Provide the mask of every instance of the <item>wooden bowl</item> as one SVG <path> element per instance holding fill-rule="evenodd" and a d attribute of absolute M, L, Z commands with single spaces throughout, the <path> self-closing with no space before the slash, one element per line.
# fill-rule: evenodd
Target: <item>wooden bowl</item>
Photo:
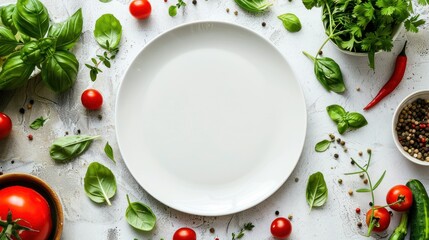
<path fill-rule="evenodd" d="M 9 174 L 5 174 L 0 176 L 0 189 L 11 186 L 21 186 L 28 187 L 33 189 L 44 197 L 47 201 L 50 207 L 51 214 L 53 227 L 48 239 L 53 240 L 60 240 L 62 235 L 63 225 L 64 222 L 62 205 L 57 195 L 54 191 L 46 182 L 39 178 L 35 176 L 29 174 L 19 173 L 11 173 Z"/>

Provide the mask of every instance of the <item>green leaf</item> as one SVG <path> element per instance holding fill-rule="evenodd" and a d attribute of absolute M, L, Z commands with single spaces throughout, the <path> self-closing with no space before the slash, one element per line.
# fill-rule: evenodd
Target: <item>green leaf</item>
<path fill-rule="evenodd" d="M 341 70 L 339 66 L 333 59 L 326 57 L 316 58 L 314 61 L 314 70 L 316 77 L 322 85 L 329 90 L 333 91 L 337 93 L 341 93 L 345 91 L 346 88 L 344 83 L 342 74 Z"/>
<path fill-rule="evenodd" d="M 286 14 L 279 15 L 278 18 L 279 19 L 282 21 L 284 28 L 290 32 L 296 32 L 300 31 L 302 27 L 299 19 L 295 14 L 289 13 L 284 13 Z"/>
<path fill-rule="evenodd" d="M 314 7 L 319 7 L 321 6 L 323 1 L 319 0 L 302 0 L 302 1 L 304 5 L 307 9 L 312 9 Z"/>
<path fill-rule="evenodd" d="M 44 125 L 48 120 L 48 118 L 45 118 L 41 116 L 42 117 L 40 117 L 36 119 L 31 123 L 30 128 L 34 130 L 38 130 L 39 128 L 44 126 Z"/>
<path fill-rule="evenodd" d="M 371 192 L 371 190 L 367 188 L 360 188 L 362 189 L 357 189 L 356 192 L 364 193 L 365 192 Z"/>
<path fill-rule="evenodd" d="M 334 122 L 338 123 L 343 120 L 343 119 L 346 115 L 346 112 L 344 108 L 339 105 L 335 104 L 333 105 L 331 105 L 326 108 L 327 111 L 329 116 Z"/>
<path fill-rule="evenodd" d="M 110 146 L 108 142 L 107 142 L 105 146 L 104 151 L 107 157 L 112 160 L 112 161 L 116 163 L 114 156 L 112 147 Z"/>
<path fill-rule="evenodd" d="M 100 2 L 105 3 L 111 2 L 111 0 L 99 0 Z"/>
<path fill-rule="evenodd" d="M 20 51 L 22 60 L 26 63 L 29 64 L 39 64 L 43 62 L 46 58 L 51 56 L 54 54 L 55 50 L 55 40 L 51 38 L 43 38 L 35 42 L 34 40 L 27 43 L 24 46 Z"/>
<path fill-rule="evenodd" d="M 326 202 L 328 197 L 328 191 L 327 186 L 322 173 L 320 172 L 316 172 L 310 176 L 307 183 L 306 192 L 306 196 L 307 202 L 310 206 L 310 210 L 314 207 L 319 207 L 323 206 Z"/>
<path fill-rule="evenodd" d="M 38 0 L 17 0 L 16 8 L 12 17 L 14 24 L 18 31 L 30 37 L 38 39 L 44 37 L 48 30 L 49 26 L 49 16 L 47 10 L 43 4 Z"/>
<path fill-rule="evenodd" d="M 347 122 L 345 121 L 340 121 L 337 126 L 338 131 L 341 135 L 342 134 L 347 130 L 349 126 Z"/>
<path fill-rule="evenodd" d="M 127 222 L 133 227 L 139 230 L 146 231 L 151 231 L 154 227 L 156 223 L 156 217 L 155 215 L 149 207 L 139 202 L 135 202 L 131 203 L 128 194 L 127 195 L 128 207 L 127 207 L 125 215 Z"/>
<path fill-rule="evenodd" d="M 17 33 L 17 30 L 14 24 L 12 17 L 16 7 L 15 8 L 15 4 L 11 4 L 1 8 L 1 21 L 5 27 L 6 27 L 11 30 L 14 35 Z"/>
<path fill-rule="evenodd" d="M 79 64 L 75 56 L 71 52 L 61 50 L 56 52 L 53 56 L 48 58 L 42 65 L 42 69 L 41 73 L 42 79 L 54 92 L 63 92 L 71 88 L 76 80 L 79 66 Z"/>
<path fill-rule="evenodd" d="M 418 4 L 423 5 L 428 5 L 429 4 L 429 0 L 418 0 Z"/>
<path fill-rule="evenodd" d="M 425 21 L 421 19 L 419 19 L 420 15 L 416 15 L 408 19 L 404 22 L 404 25 L 407 31 L 417 33 L 419 29 L 417 28 L 419 27 L 425 23 Z"/>
<path fill-rule="evenodd" d="M 97 77 L 98 71 L 94 69 L 91 69 L 90 72 L 90 77 L 91 81 L 95 82 L 93 81 L 95 81 Z"/>
<path fill-rule="evenodd" d="M 352 172 L 348 173 L 344 173 L 344 175 L 354 175 L 363 173 L 366 171 L 361 170 L 363 171 Z"/>
<path fill-rule="evenodd" d="M 386 170 L 385 170 L 382 175 L 373 187 L 373 190 L 376 190 L 377 188 L 381 183 L 384 178 L 385 174 L 386 174 Z"/>
<path fill-rule="evenodd" d="M 349 126 L 355 128 L 359 128 L 364 126 L 368 124 L 367 120 L 365 118 L 362 114 L 355 112 L 351 112 L 346 114 L 346 120 Z"/>
<path fill-rule="evenodd" d="M 108 205 L 112 205 L 109 199 L 115 195 L 117 189 L 116 180 L 114 175 L 110 169 L 101 164 L 97 162 L 92 162 L 88 167 L 84 180 L 84 188 L 87 195 L 91 200 L 97 203 L 102 203 L 107 202 Z"/>
<path fill-rule="evenodd" d="M 358 25 L 365 28 L 372 19 L 373 19 L 375 10 L 371 3 L 372 2 L 366 2 L 355 6 L 353 10 L 353 14 L 356 16 Z"/>
<path fill-rule="evenodd" d="M 327 140 L 323 140 L 319 142 L 315 145 L 315 151 L 318 152 L 322 152 L 326 151 L 329 147 L 331 143 L 331 141 Z"/>
<path fill-rule="evenodd" d="M 19 44 L 15 38 L 15 37 L 12 31 L 2 26 L 0 26 L 0 57 L 3 57 L 8 55 L 14 52 L 16 48 Z"/>
<path fill-rule="evenodd" d="M 168 12 L 171 17 L 173 17 L 177 15 L 177 6 L 173 5 L 169 7 Z"/>
<path fill-rule="evenodd" d="M 82 10 L 79 9 L 69 18 L 65 21 L 61 23 L 55 24 L 50 27 L 48 32 L 48 36 L 57 38 L 56 45 L 56 49 L 63 50 L 68 50 L 73 47 L 80 37 L 82 32 L 83 24 Z"/>
<path fill-rule="evenodd" d="M 75 135 L 71 135 L 56 139 L 53 143 L 50 149 L 50 155 L 53 160 L 60 162 L 64 162 L 75 158 L 85 152 L 89 148 L 91 144 L 94 139 L 98 138 L 98 136 Z"/>
<path fill-rule="evenodd" d="M 26 64 L 24 63 L 19 53 L 15 53 L 10 55 L 3 64 L 2 69 L 0 73 L 0 90 L 9 90 L 18 88 L 26 84 L 36 65 Z"/>
<path fill-rule="evenodd" d="M 245 10 L 252 13 L 260 13 L 265 11 L 268 10 L 272 3 L 266 0 L 234 0 L 238 6 L 244 10 Z"/>
<path fill-rule="evenodd" d="M 95 38 L 99 45 L 103 48 L 107 50 L 113 49 L 119 46 L 122 34 L 122 26 L 118 19 L 111 14 L 104 14 L 96 21 L 94 33 Z"/>

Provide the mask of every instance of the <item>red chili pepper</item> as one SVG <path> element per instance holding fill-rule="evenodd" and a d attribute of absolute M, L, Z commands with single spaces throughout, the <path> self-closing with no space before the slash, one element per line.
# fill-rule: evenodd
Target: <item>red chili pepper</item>
<path fill-rule="evenodd" d="M 389 94 L 398 86 L 402 79 L 404 75 L 406 67 L 407 59 L 407 57 L 405 51 L 407 42 L 405 42 L 405 44 L 401 52 L 397 57 L 394 71 L 389 80 L 381 89 L 375 97 L 363 110 L 367 110 L 371 108 L 381 101 L 381 100 Z"/>

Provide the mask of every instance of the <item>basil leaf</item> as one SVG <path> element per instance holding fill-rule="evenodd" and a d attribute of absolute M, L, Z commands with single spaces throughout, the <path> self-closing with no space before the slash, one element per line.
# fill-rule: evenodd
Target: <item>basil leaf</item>
<path fill-rule="evenodd" d="M 105 146 L 104 151 L 108 158 L 112 160 L 112 161 L 116 163 L 116 161 L 115 161 L 112 147 L 110 146 L 108 142 L 107 142 Z"/>
<path fill-rule="evenodd" d="M 56 45 L 56 49 L 64 50 L 68 50 L 72 48 L 80 37 L 82 32 L 83 24 L 82 10 L 80 8 L 69 18 L 65 21 L 51 26 L 48 32 L 48 36 L 57 38 Z"/>
<path fill-rule="evenodd" d="M 327 140 L 323 140 L 319 142 L 315 145 L 315 151 L 318 152 L 322 152 L 326 151 L 329 147 L 331 143 L 331 141 Z"/>
<path fill-rule="evenodd" d="M 171 17 L 173 17 L 177 15 L 177 6 L 173 5 L 169 7 L 168 12 Z"/>
<path fill-rule="evenodd" d="M 329 116 L 333 121 L 337 123 L 343 120 L 343 119 L 346 115 L 346 112 L 343 107 L 342 107 L 338 105 L 334 104 L 335 105 L 331 105 L 326 108 Z"/>
<path fill-rule="evenodd" d="M 30 128 L 34 130 L 38 130 L 39 128 L 44 126 L 44 125 L 48 120 L 48 118 L 45 118 L 41 116 L 42 117 L 40 117 L 36 119 L 31 123 Z"/>
<path fill-rule="evenodd" d="M 312 9 L 314 7 L 320 7 L 322 5 L 322 1 L 320 0 L 302 0 L 302 1 L 304 5 L 307 9 Z"/>
<path fill-rule="evenodd" d="M 56 52 L 50 57 L 42 64 L 42 69 L 41 73 L 42 79 L 53 91 L 58 92 L 63 92 L 73 86 L 77 76 L 79 64 L 75 56 L 71 52 L 61 50 Z"/>
<path fill-rule="evenodd" d="M 236 4 L 241 8 L 249 12 L 256 13 L 260 13 L 266 11 L 272 4 L 272 3 L 266 0 L 235 0 Z"/>
<path fill-rule="evenodd" d="M 339 65 L 332 59 L 327 57 L 318 58 L 314 59 L 314 70 L 316 77 L 324 87 L 331 91 L 338 93 L 344 92 L 346 88 L 343 81 L 343 77 Z"/>
<path fill-rule="evenodd" d="M 342 134 L 347 130 L 349 126 L 347 122 L 348 121 L 340 121 L 337 126 L 338 131 L 341 135 Z"/>
<path fill-rule="evenodd" d="M 122 28 L 121 24 L 118 19 L 111 14 L 104 14 L 96 21 L 94 33 L 95 38 L 99 45 L 103 48 L 107 50 L 114 49 L 119 45 L 121 38 L 122 32 Z"/>
<path fill-rule="evenodd" d="M 112 0 L 99 0 L 100 2 L 107 3 L 111 1 Z"/>
<path fill-rule="evenodd" d="M 88 167 L 84 180 L 84 188 L 87 195 L 91 200 L 97 203 L 102 203 L 107 202 L 108 205 L 112 205 L 109 199 L 115 195 L 117 189 L 116 180 L 114 175 L 110 169 L 101 164 L 97 162 L 92 162 Z"/>
<path fill-rule="evenodd" d="M 98 136 L 71 135 L 56 139 L 53 143 L 50 149 L 50 155 L 52 159 L 56 161 L 63 162 L 73 159 L 80 155 L 88 149 L 94 139 L 98 138 Z"/>
<path fill-rule="evenodd" d="M 12 17 L 14 24 L 18 31 L 30 37 L 38 39 L 44 37 L 49 27 L 49 16 L 47 10 L 43 4 L 38 0 L 17 0 L 16 8 Z"/>
<path fill-rule="evenodd" d="M 127 195 L 128 206 L 125 214 L 127 222 L 133 227 L 139 230 L 146 231 L 150 231 L 154 228 L 156 221 L 156 217 L 155 215 L 149 207 L 139 202 L 135 202 L 131 203 L 128 194 Z"/>
<path fill-rule="evenodd" d="M 17 33 L 17 30 L 13 22 L 13 21 L 12 17 L 15 10 L 15 4 L 11 4 L 1 8 L 1 21 L 3 24 L 5 26 L 11 30 L 14 35 Z"/>
<path fill-rule="evenodd" d="M 302 27 L 299 18 L 294 14 L 290 13 L 286 13 L 286 14 L 279 15 L 278 18 L 282 21 L 284 28 L 290 32 L 296 32 L 300 31 Z"/>
<path fill-rule="evenodd" d="M 313 207 L 320 207 L 324 205 L 327 200 L 328 196 L 328 191 L 327 186 L 322 173 L 321 172 L 316 172 L 310 176 L 307 183 L 306 194 L 307 203 L 308 203 L 310 207 L 310 211 Z"/>
<path fill-rule="evenodd" d="M 53 55 L 55 51 L 55 40 L 51 38 L 44 38 L 37 41 L 31 41 L 25 44 L 23 48 L 21 50 L 21 57 L 24 62 L 28 64 L 38 64 L 42 62 L 48 57 Z"/>
<path fill-rule="evenodd" d="M 24 63 L 19 53 L 16 53 L 9 56 L 3 64 L 2 69 L 0 73 L 0 90 L 8 90 L 15 89 L 22 86 L 27 82 L 33 71 L 36 65 L 26 64 Z"/>
<path fill-rule="evenodd" d="M 368 124 L 367 120 L 365 118 L 362 114 L 355 112 L 351 112 L 346 115 L 347 122 L 349 125 L 350 126 L 354 128 L 359 128 L 364 126 Z"/>
<path fill-rule="evenodd" d="M 0 57 L 3 57 L 8 55 L 14 52 L 16 48 L 19 44 L 16 39 L 12 31 L 2 26 L 0 26 Z"/>

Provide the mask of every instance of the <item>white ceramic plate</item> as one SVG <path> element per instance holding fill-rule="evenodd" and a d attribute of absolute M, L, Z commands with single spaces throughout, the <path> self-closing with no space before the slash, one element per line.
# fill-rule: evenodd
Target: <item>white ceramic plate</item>
<path fill-rule="evenodd" d="M 306 131 L 306 109 L 302 91 L 288 63 L 270 42 L 248 29 L 228 23 L 218 22 L 198 22 L 180 26 L 162 34 L 146 46 L 137 56 L 127 71 L 119 90 L 116 105 L 116 127 L 119 146 L 126 165 L 139 184 L 154 197 L 168 206 L 187 213 L 209 216 L 231 214 L 251 207 L 263 201 L 277 190 L 290 175 L 298 161 L 303 147 Z"/>

